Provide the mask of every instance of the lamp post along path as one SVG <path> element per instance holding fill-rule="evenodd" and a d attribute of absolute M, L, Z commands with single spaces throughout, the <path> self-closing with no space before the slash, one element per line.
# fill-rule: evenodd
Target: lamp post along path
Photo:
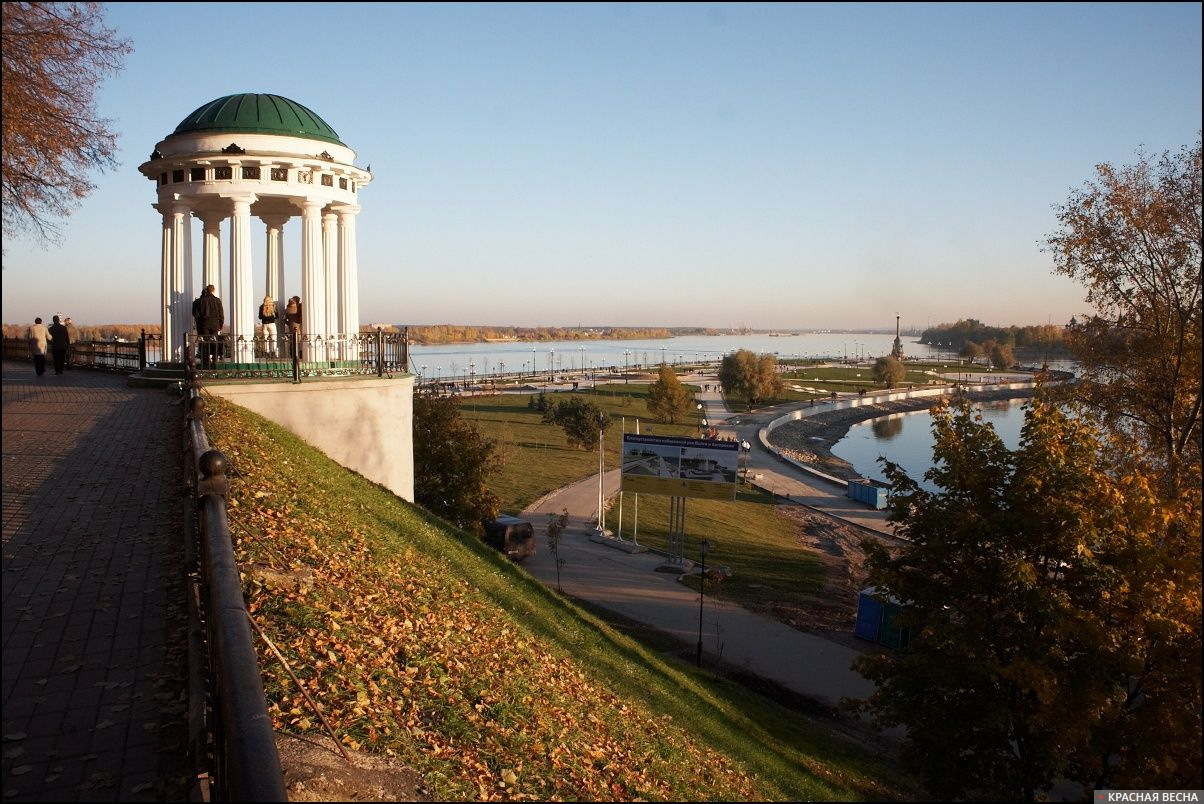
<path fill-rule="evenodd" d="M 701 561 L 700 579 L 699 612 L 699 629 L 696 656 L 696 666 L 701 668 L 702 648 L 703 622 L 703 603 L 705 595 L 706 569 L 706 558 L 710 545 L 709 541 L 705 538 L 700 541 L 699 546 Z"/>

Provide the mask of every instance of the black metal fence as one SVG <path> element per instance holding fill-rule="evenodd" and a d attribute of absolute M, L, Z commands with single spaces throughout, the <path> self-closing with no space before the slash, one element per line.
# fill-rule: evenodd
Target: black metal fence
<path fill-rule="evenodd" d="M 142 332 L 138 340 L 79 341 L 70 345 L 67 356 L 68 366 L 132 373 L 144 370 L 147 365 L 153 365 L 163 359 L 161 335 Z M 19 337 L 4 337 L 3 358 L 30 361 L 32 357 L 27 339 Z"/>
<path fill-rule="evenodd" d="M 260 335 L 234 338 L 227 334 L 204 336 L 189 332 L 184 337 L 182 354 L 165 354 L 161 335 L 143 333 L 137 341 L 82 341 L 71 345 L 68 351 L 68 366 L 109 370 L 127 373 L 143 372 L 149 367 L 179 368 L 191 358 L 196 363 L 198 376 L 209 379 L 281 379 L 299 382 L 308 377 L 363 375 L 382 376 L 409 373 L 409 350 L 408 329 L 387 332 L 378 330 L 351 336 L 321 337 L 288 332 L 277 341 Z M 4 355 L 5 359 L 32 360 L 28 340 L 18 337 L 4 337 Z"/>
<path fill-rule="evenodd" d="M 259 335 L 234 338 L 226 334 L 214 335 L 187 334 L 185 340 L 186 359 L 194 362 L 199 377 L 211 379 L 289 379 L 297 383 L 306 377 L 369 375 L 384 376 L 409 372 L 409 350 L 408 331 L 388 332 L 378 329 L 353 336 L 333 336 L 325 338 L 297 333 L 287 333 L 277 340 Z"/>
<path fill-rule="evenodd" d="M 194 670 L 192 708 L 193 753 L 212 769 L 213 800 L 240 801 L 287 801 L 287 796 L 272 723 L 269 715 L 251 626 L 245 603 L 227 517 L 227 458 L 210 445 L 205 428 L 205 405 L 195 373 L 188 371 L 185 411 L 187 458 L 196 541 L 189 541 L 188 558 L 190 581 L 190 649 Z"/>

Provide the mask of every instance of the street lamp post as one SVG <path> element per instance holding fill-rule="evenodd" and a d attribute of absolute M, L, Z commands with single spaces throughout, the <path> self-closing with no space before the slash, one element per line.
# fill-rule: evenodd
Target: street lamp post
<path fill-rule="evenodd" d="M 627 385 L 629 381 L 628 374 L 628 358 L 630 354 L 630 350 L 624 350 L 623 354 L 624 356 L 624 381 Z"/>
<path fill-rule="evenodd" d="M 744 471 L 743 473 L 746 484 L 748 481 L 748 464 L 751 447 L 751 443 L 746 439 L 741 442 L 741 448 L 744 458 Z"/>
<path fill-rule="evenodd" d="M 422 381 L 426 381 L 427 379 L 426 373 L 427 365 L 422 363 L 421 367 L 421 375 Z"/>
<path fill-rule="evenodd" d="M 699 631 L 696 655 L 696 666 L 701 668 L 702 648 L 703 620 L 703 602 L 705 594 L 705 587 L 706 575 L 705 564 L 706 556 L 710 546 L 709 540 L 703 538 L 699 544 L 699 548 L 701 559 L 700 590 L 699 625 Z"/>
<path fill-rule="evenodd" d="M 469 368 L 470 383 L 469 392 L 471 396 L 472 392 L 471 388 L 475 383 L 475 363 L 470 361 Z"/>

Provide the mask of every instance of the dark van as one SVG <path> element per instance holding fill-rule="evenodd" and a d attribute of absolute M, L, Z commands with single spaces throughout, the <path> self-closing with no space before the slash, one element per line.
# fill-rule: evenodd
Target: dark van
<path fill-rule="evenodd" d="M 492 522 L 486 524 L 486 542 L 516 562 L 520 562 L 526 557 L 535 555 L 536 549 L 533 527 L 529 521 L 510 516 L 502 515 Z"/>

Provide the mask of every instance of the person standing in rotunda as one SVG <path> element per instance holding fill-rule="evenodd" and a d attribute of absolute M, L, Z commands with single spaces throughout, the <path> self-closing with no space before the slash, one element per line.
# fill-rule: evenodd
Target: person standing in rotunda
<path fill-rule="evenodd" d="M 301 357 L 300 350 L 300 342 L 302 322 L 302 304 L 299 296 L 294 295 L 289 300 L 285 310 L 285 320 L 297 357 Z"/>
<path fill-rule="evenodd" d="M 263 335 L 265 342 L 265 352 L 268 357 L 279 357 L 277 325 L 278 310 L 276 304 L 270 295 L 265 295 L 260 307 L 258 316 L 262 326 Z"/>
<path fill-rule="evenodd" d="M 52 324 L 49 328 L 50 344 L 53 357 L 54 370 L 56 375 L 62 375 L 65 370 L 67 352 L 70 342 L 69 334 L 66 327 L 61 321 L 59 315 L 54 315 Z"/>
<path fill-rule="evenodd" d="M 198 335 L 202 343 L 202 369 L 216 368 L 218 349 L 218 337 L 224 324 L 224 309 L 221 301 L 215 294 L 215 286 L 211 284 L 204 288 L 202 294 L 193 305 L 193 312 L 196 322 Z"/>

